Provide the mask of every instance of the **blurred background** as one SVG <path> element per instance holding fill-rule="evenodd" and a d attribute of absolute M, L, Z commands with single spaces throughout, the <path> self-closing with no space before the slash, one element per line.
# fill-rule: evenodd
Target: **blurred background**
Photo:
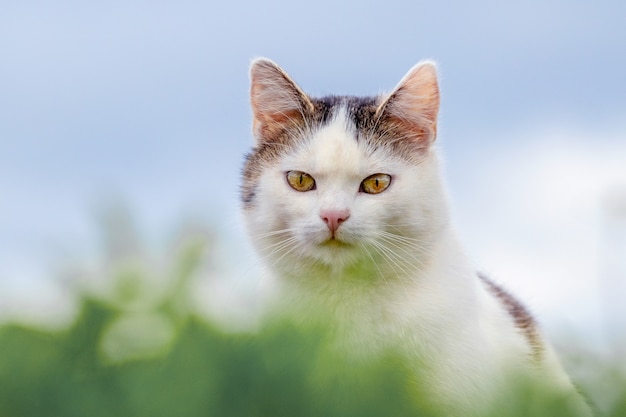
<path fill-rule="evenodd" d="M 248 89 L 248 69 L 251 58 L 264 55 L 278 62 L 308 93 L 370 95 L 390 90 L 414 63 L 427 57 L 439 62 L 442 102 L 438 144 L 443 157 L 456 227 L 476 265 L 521 297 L 536 315 L 551 339 L 565 355 L 615 359 L 626 353 L 626 187 L 626 5 L 623 1 L 571 2 L 563 0 L 511 2 L 328 2 L 176 1 L 41 2 L 36 0 L 0 4 L 0 323 L 23 323 L 47 329 L 63 329 L 75 322 L 84 293 L 121 297 L 168 287 L 165 270 L 178 263 L 177 248 L 201 240 L 208 259 L 189 283 L 189 300 L 195 311 L 221 322 L 240 323 L 253 313 L 258 286 L 255 260 L 238 219 L 238 183 L 243 157 L 252 144 Z M 141 264 L 141 273 L 127 273 L 128 264 Z M 123 286 L 115 279 L 123 262 Z"/>

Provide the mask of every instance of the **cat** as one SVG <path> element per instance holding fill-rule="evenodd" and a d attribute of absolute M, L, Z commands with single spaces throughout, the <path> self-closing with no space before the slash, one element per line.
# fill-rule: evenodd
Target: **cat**
<path fill-rule="evenodd" d="M 253 61 L 250 71 L 251 85 L 250 92 L 255 146 L 246 158 L 242 172 L 241 199 L 244 220 L 254 246 L 277 285 L 280 307 L 303 317 L 313 311 L 324 311 L 336 325 L 351 353 L 361 357 L 391 346 L 400 349 L 422 366 L 421 375 L 433 404 L 449 415 L 481 415 L 492 404 L 512 373 L 527 374 L 571 398 L 578 415 L 592 415 L 584 400 L 579 396 L 549 344 L 544 340 L 534 319 L 520 302 L 488 278 L 475 272 L 452 228 L 435 145 L 440 96 L 436 65 L 429 61 L 420 62 L 409 71 L 390 94 L 370 97 L 332 96 L 317 98 L 307 95 L 275 62 L 261 57 Z"/>

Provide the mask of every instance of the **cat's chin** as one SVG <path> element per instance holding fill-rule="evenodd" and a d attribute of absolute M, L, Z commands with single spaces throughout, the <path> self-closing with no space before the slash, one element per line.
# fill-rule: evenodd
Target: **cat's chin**
<path fill-rule="evenodd" d="M 315 246 L 313 251 L 317 260 L 328 266 L 335 267 L 345 266 L 351 263 L 353 263 L 359 252 L 354 244 L 338 239 L 326 239 Z"/>
<path fill-rule="evenodd" d="M 329 248 L 336 248 L 339 250 L 343 249 L 342 248 L 346 249 L 353 248 L 353 245 L 344 241 L 338 239 L 332 238 L 326 240 L 319 244 L 320 247 Z"/>

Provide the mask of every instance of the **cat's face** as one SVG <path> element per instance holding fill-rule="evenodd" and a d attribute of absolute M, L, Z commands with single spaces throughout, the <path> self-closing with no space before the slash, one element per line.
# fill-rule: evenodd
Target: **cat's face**
<path fill-rule="evenodd" d="M 381 98 L 332 97 L 315 100 L 307 96 L 273 63 L 263 60 L 255 63 L 252 69 L 252 98 L 257 146 L 248 156 L 244 170 L 242 193 L 246 220 L 251 237 L 260 253 L 277 269 L 298 271 L 317 266 L 323 266 L 339 270 L 359 263 L 377 265 L 387 264 L 403 270 L 410 265 L 419 265 L 423 240 L 437 223 L 437 210 L 441 208 L 441 195 L 435 158 L 430 149 L 435 133 L 435 123 L 438 101 L 432 66 L 414 68 L 412 73 L 422 71 L 421 77 L 405 79 L 390 97 Z M 419 90 L 418 103 L 404 103 L 416 100 L 409 87 Z M 415 113 L 411 119 L 406 112 Z"/>

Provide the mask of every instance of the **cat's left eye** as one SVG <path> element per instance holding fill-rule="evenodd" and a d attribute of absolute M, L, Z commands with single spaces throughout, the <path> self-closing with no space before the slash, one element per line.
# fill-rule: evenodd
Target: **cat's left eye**
<path fill-rule="evenodd" d="M 360 191 L 370 194 L 376 194 L 380 193 L 384 191 L 388 188 L 391 183 L 391 176 L 387 174 L 378 173 L 370 176 L 363 180 L 360 187 Z"/>

